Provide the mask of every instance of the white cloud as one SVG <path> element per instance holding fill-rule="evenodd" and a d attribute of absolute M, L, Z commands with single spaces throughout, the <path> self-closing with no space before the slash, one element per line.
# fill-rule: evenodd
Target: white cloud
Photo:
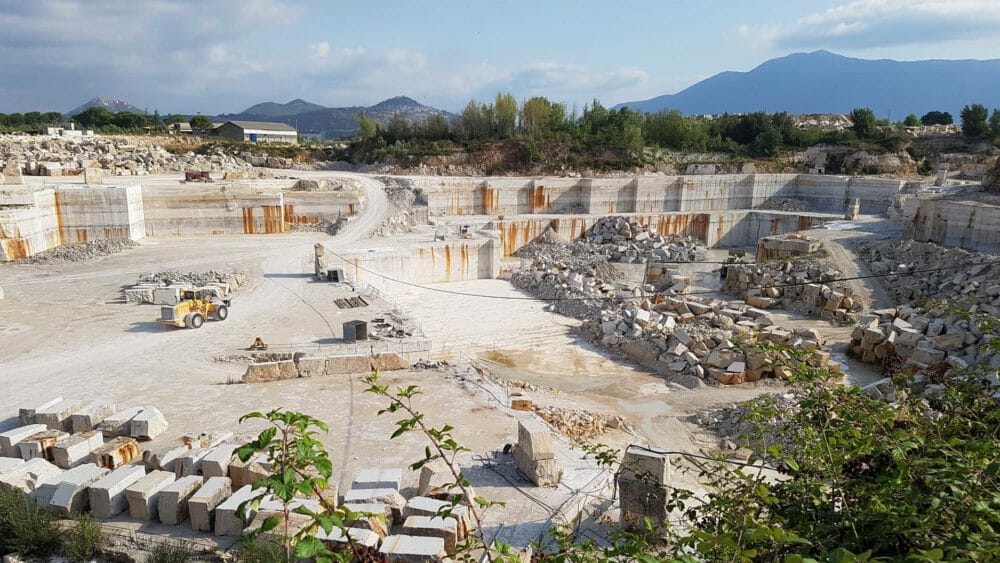
<path fill-rule="evenodd" d="M 781 48 L 823 47 L 866 48 L 921 43 L 933 43 L 963 38 L 967 39 L 993 35 L 1000 22 L 1000 3 L 996 0 L 857 0 L 804 16 L 794 21 L 775 25 L 755 26 L 741 25 L 738 30 L 740 36 L 753 44 Z"/>

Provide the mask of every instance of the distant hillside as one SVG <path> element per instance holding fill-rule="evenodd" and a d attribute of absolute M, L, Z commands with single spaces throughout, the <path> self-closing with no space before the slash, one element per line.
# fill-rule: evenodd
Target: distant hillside
<path fill-rule="evenodd" d="M 257 104 L 237 114 L 249 118 L 251 115 L 255 120 L 268 119 L 299 114 L 317 110 L 326 109 L 322 105 L 311 103 L 301 99 L 295 99 L 285 104 L 281 104 L 274 102 L 265 102 Z"/>
<path fill-rule="evenodd" d="M 280 122 L 295 126 L 301 133 L 322 135 L 332 138 L 346 137 L 356 134 L 359 130 L 356 118 L 360 112 L 384 124 L 397 114 L 401 114 L 411 121 L 421 121 L 433 115 L 443 115 L 451 119 L 452 115 L 447 112 L 425 105 L 405 96 L 400 96 L 385 100 L 369 107 L 359 106 L 328 108 L 300 100 L 294 100 L 286 104 L 267 102 L 255 105 L 237 114 L 225 114 L 214 117 L 214 121 L 242 120 Z M 304 111 L 290 112 L 299 109 Z"/>
<path fill-rule="evenodd" d="M 82 105 L 66 113 L 65 118 L 69 118 L 78 114 L 92 107 L 104 107 L 113 113 L 128 112 L 142 114 L 146 111 L 131 105 L 125 101 L 99 97 L 95 97 Z"/>
<path fill-rule="evenodd" d="M 911 113 L 921 115 L 932 110 L 948 111 L 957 117 L 964 104 L 982 103 L 990 107 L 1000 107 L 1000 60 L 932 60 L 908 62 L 849 58 L 825 51 L 816 51 L 811 53 L 798 53 L 768 61 L 748 72 L 723 72 L 696 84 L 676 94 L 659 96 L 648 100 L 623 103 L 618 106 L 646 112 L 675 109 L 687 114 L 742 113 L 763 110 L 798 114 L 821 113 L 846 113 L 856 107 L 870 107 L 881 117 L 900 119 Z"/>

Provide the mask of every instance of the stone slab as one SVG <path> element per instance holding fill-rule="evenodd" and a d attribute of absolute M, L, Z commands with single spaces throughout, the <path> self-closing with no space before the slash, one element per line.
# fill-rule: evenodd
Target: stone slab
<path fill-rule="evenodd" d="M 403 527 L 403 533 L 408 535 L 424 537 L 434 537 L 441 538 L 444 542 L 444 547 L 447 552 L 453 552 L 458 541 L 458 523 L 456 519 L 450 517 L 446 518 L 427 516 L 411 516 L 405 519 Z"/>
<path fill-rule="evenodd" d="M 25 460 L 29 460 L 35 458 L 42 458 L 52 461 L 52 449 L 58 441 L 68 435 L 60 430 L 44 430 L 24 439 L 17 444 L 18 452 L 20 457 Z"/>
<path fill-rule="evenodd" d="M 141 455 L 141 451 L 137 442 L 134 438 L 126 437 L 117 437 L 92 451 L 90 455 L 91 461 L 99 466 L 111 469 L 115 469 L 139 459 Z"/>
<path fill-rule="evenodd" d="M 526 419 L 518 421 L 518 442 L 516 447 L 522 450 L 528 459 L 537 460 L 550 459 L 554 459 L 554 449 L 552 441 L 551 431 L 547 425 L 538 419 Z"/>
<path fill-rule="evenodd" d="M 224 444 L 211 448 L 201 460 L 201 474 L 207 478 L 216 477 L 226 477 L 229 473 L 229 467 L 233 460 L 235 455 L 235 451 L 238 446 L 234 444 Z"/>
<path fill-rule="evenodd" d="M 57 477 L 64 471 L 43 458 L 34 458 L 24 463 L 18 467 L 0 476 L 0 491 L 9 492 L 13 490 L 20 490 L 28 494 L 39 485 Z"/>
<path fill-rule="evenodd" d="M 67 399 L 39 409 L 35 413 L 35 424 L 45 424 L 50 430 L 72 431 L 72 427 L 70 419 L 71 415 L 83 408 L 84 402 L 79 400 L 71 399 Z"/>
<path fill-rule="evenodd" d="M 127 435 L 131 429 L 130 424 L 131 420 L 143 410 L 143 407 L 132 407 L 120 411 L 112 415 L 106 417 L 102 422 L 97 425 L 96 429 L 101 431 L 108 438 Z"/>
<path fill-rule="evenodd" d="M 211 477 L 206 480 L 203 486 L 194 493 L 188 500 L 188 507 L 192 531 L 212 532 L 214 527 L 215 508 L 232 495 L 231 482 L 228 477 Z"/>
<path fill-rule="evenodd" d="M 352 489 L 392 489 L 399 491 L 401 486 L 402 476 L 402 470 L 395 468 L 375 468 L 373 469 L 363 469 L 359 471 L 352 485 Z"/>
<path fill-rule="evenodd" d="M 75 433 L 93 429 L 106 418 L 117 412 L 117 405 L 114 400 L 106 399 L 93 401 L 87 404 L 79 411 L 70 416 L 71 429 Z"/>
<path fill-rule="evenodd" d="M 159 520 L 164 524 L 174 526 L 188 519 L 189 514 L 188 500 L 203 486 L 203 477 L 195 475 L 191 475 L 178 479 L 161 490 L 158 503 Z"/>
<path fill-rule="evenodd" d="M 75 434 L 66 436 L 59 440 L 52 448 L 52 461 L 61 468 L 68 469 L 89 460 L 91 452 L 104 445 L 103 434 L 92 429 Z"/>
<path fill-rule="evenodd" d="M 103 477 L 108 474 L 109 470 L 92 464 L 84 464 L 64 473 L 49 505 L 52 510 L 59 516 L 65 518 L 75 517 L 89 509 L 89 487 Z M 70 480 L 67 476 L 73 472 L 74 479 Z"/>
<path fill-rule="evenodd" d="M 414 563 L 437 562 L 443 561 L 447 554 L 444 548 L 444 540 L 436 537 L 421 537 L 406 535 L 393 535 L 384 539 L 380 548 L 379 553 L 383 555 L 388 563 Z"/>
<path fill-rule="evenodd" d="M 100 519 L 108 519 L 114 517 L 123 512 L 129 507 L 125 495 L 125 490 L 146 475 L 145 468 L 139 465 L 127 465 L 118 468 L 106 475 L 90 486 L 89 491 L 90 508 L 93 516 Z"/>
<path fill-rule="evenodd" d="M 20 453 L 17 444 L 21 441 L 48 428 L 44 425 L 40 424 L 28 424 L 23 426 L 19 427 L 0 433 L 0 452 L 4 457 L 20 458 Z M 32 410 L 32 417 L 35 415 Z"/>
<path fill-rule="evenodd" d="M 168 426 L 168 422 L 162 413 L 155 407 L 150 406 L 145 408 L 130 420 L 130 424 L 129 435 L 140 440 L 153 440 L 167 430 Z"/>
<path fill-rule="evenodd" d="M 35 416 L 37 411 L 46 409 L 60 402 L 64 399 L 60 396 L 59 396 L 44 403 L 35 408 L 23 408 L 19 409 L 19 419 L 22 425 L 28 425 L 35 424 Z"/>
<path fill-rule="evenodd" d="M 125 494 L 129 507 L 129 513 L 132 518 L 147 521 L 153 521 L 158 519 L 158 513 L 160 492 L 176 480 L 174 473 L 156 470 L 149 473 L 126 489 Z"/>
<path fill-rule="evenodd" d="M 242 516 L 238 513 L 240 505 L 254 497 L 257 493 L 253 491 L 251 485 L 246 485 L 235 491 L 232 496 L 215 507 L 215 536 L 240 536 L 254 516 L 251 510 Z"/>

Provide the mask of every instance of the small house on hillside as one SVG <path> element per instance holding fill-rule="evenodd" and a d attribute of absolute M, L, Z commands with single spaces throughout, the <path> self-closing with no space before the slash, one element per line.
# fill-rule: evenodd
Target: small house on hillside
<path fill-rule="evenodd" d="M 222 137 L 238 141 L 260 143 L 281 143 L 298 144 L 298 135 L 296 129 L 286 124 L 281 123 L 238 121 L 227 121 L 215 129 L 215 134 Z"/>
<path fill-rule="evenodd" d="M 167 126 L 168 134 L 174 135 L 177 134 L 193 134 L 193 130 L 189 122 L 179 122 L 177 123 L 172 123 Z"/>

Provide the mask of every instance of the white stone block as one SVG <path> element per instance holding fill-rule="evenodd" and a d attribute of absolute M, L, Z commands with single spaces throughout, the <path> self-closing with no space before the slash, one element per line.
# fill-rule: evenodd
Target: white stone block
<path fill-rule="evenodd" d="M 235 451 L 238 446 L 234 444 L 224 444 L 215 447 L 208 451 L 205 456 L 201 459 L 201 472 L 206 478 L 227 476 L 229 472 L 229 467 L 235 455 Z"/>
<path fill-rule="evenodd" d="M 375 469 L 362 469 L 357 475 L 352 485 L 352 489 L 393 489 L 399 492 L 402 479 L 402 470 L 394 468 L 379 468 Z"/>
<path fill-rule="evenodd" d="M 130 516 L 135 519 L 149 521 L 158 520 L 158 507 L 160 492 L 176 480 L 174 473 L 163 471 L 152 471 L 127 488 L 125 494 L 129 507 Z"/>
<path fill-rule="evenodd" d="M 89 490 L 91 512 L 95 518 L 106 519 L 111 518 L 125 511 L 128 506 L 124 491 L 146 475 L 145 467 L 137 465 L 126 465 L 116 469 L 93 484 Z"/>
<path fill-rule="evenodd" d="M 166 419 L 160 411 L 154 407 L 150 406 L 145 408 L 130 420 L 130 430 L 129 435 L 140 440 L 152 440 L 167 430 L 168 424 Z"/>
<path fill-rule="evenodd" d="M 24 426 L 19 427 L 0 433 L 0 452 L 4 457 L 20 458 L 20 453 L 17 444 L 23 440 L 33 435 L 46 430 L 47 426 L 40 424 L 29 424 Z"/>
<path fill-rule="evenodd" d="M 17 445 L 19 455 L 22 459 L 27 460 L 38 458 L 43 458 L 51 461 L 52 457 L 52 449 L 58 441 L 68 435 L 60 430 L 45 430 L 32 435 L 20 441 Z"/>
<path fill-rule="evenodd" d="M 35 416 L 37 411 L 46 409 L 60 402 L 64 399 L 60 396 L 40 405 L 40 406 L 32 408 L 23 408 L 19 409 L 19 420 L 24 425 L 28 425 L 35 424 Z"/>
<path fill-rule="evenodd" d="M 57 477 L 63 471 L 43 458 L 34 458 L 24 463 L 18 467 L 0 476 L 0 490 L 5 491 L 20 490 L 27 493 L 32 491 L 39 485 Z"/>
<path fill-rule="evenodd" d="M 254 514 L 249 508 L 241 517 L 239 510 L 240 505 L 263 492 L 253 492 L 251 485 L 246 485 L 238 490 L 230 497 L 216 507 L 215 512 L 215 536 L 240 536 L 253 518 Z"/>
<path fill-rule="evenodd" d="M 59 516 L 67 518 L 79 515 L 89 509 L 89 496 L 88 487 L 100 479 L 108 473 L 108 469 L 99 467 L 93 464 L 84 464 L 64 473 L 49 505 Z M 68 477 L 71 473 L 73 477 L 72 480 Z"/>
<path fill-rule="evenodd" d="M 103 434 L 93 430 L 90 430 L 67 436 L 60 439 L 52 448 L 52 462 L 65 470 L 85 462 L 90 458 L 90 453 L 104 445 Z"/>
<path fill-rule="evenodd" d="M 178 479 L 161 490 L 158 505 L 159 518 L 162 523 L 168 525 L 177 525 L 187 519 L 189 514 L 188 500 L 202 487 L 203 481 L 202 476 L 192 475 Z"/>
<path fill-rule="evenodd" d="M 444 548 L 444 540 L 436 537 L 420 537 L 405 535 L 392 535 L 383 540 L 379 553 L 383 555 L 389 563 L 418 563 L 443 561 L 447 554 Z"/>
<path fill-rule="evenodd" d="M 224 477 L 211 477 L 189 498 L 188 507 L 192 530 L 204 532 L 213 532 L 216 507 L 232 495 L 230 478 Z"/>
<path fill-rule="evenodd" d="M 65 431 L 71 430 L 70 416 L 83 408 L 85 402 L 72 399 L 68 399 L 40 409 L 35 412 L 35 424 L 45 424 L 49 429 Z"/>
<path fill-rule="evenodd" d="M 87 404 L 79 411 L 70 415 L 70 421 L 73 433 L 76 433 L 93 429 L 106 418 L 113 415 L 117 410 L 117 405 L 112 399 L 101 400 L 93 401 Z"/>
<path fill-rule="evenodd" d="M 131 420 L 143 410 L 143 407 L 133 407 L 126 409 L 105 418 L 102 422 L 97 425 L 96 429 L 100 430 L 107 437 L 125 436 L 129 434 Z"/>

